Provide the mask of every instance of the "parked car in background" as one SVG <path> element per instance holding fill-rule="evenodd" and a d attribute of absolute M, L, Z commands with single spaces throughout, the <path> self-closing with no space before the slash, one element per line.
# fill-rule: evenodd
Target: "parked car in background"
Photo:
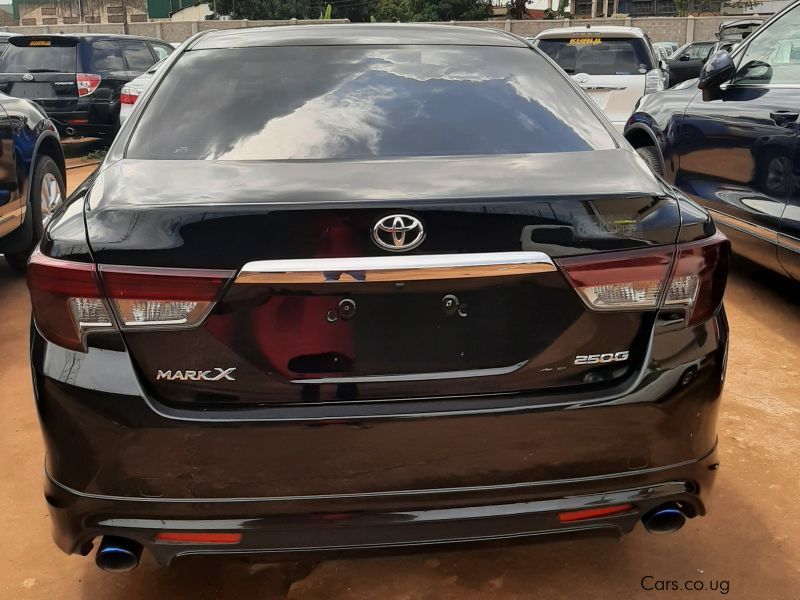
<path fill-rule="evenodd" d="M 154 76 L 135 122 L 126 121 L 99 170 L 58 214 L 27 271 L 34 316 L 31 347 L 35 395 L 47 449 L 46 491 L 56 543 L 65 552 L 87 555 L 101 537 L 95 561 L 106 570 L 135 568 L 144 546 L 162 563 L 195 553 L 328 554 L 536 538 L 543 534 L 631 530 L 639 520 L 651 532 L 668 533 L 706 512 L 718 463 L 715 430 L 729 333 L 722 303 L 729 247 L 705 211 L 653 175 L 576 84 L 539 50 L 504 31 L 439 25 L 333 24 L 260 28 L 199 32 Z M 603 43 L 620 71 L 652 68 L 652 56 L 640 38 L 613 37 Z"/>
<path fill-rule="evenodd" d="M 135 103 L 147 87 L 162 64 L 164 59 L 162 59 L 142 75 L 123 85 L 120 95 L 120 124 L 123 124 L 132 111 Z"/>
<path fill-rule="evenodd" d="M 666 61 L 671 54 L 668 48 L 664 46 L 659 46 L 653 45 L 656 55 L 657 59 L 659 60 L 659 64 L 664 61 Z"/>
<path fill-rule="evenodd" d="M 653 47 L 658 51 L 664 53 L 664 57 L 665 59 L 672 55 L 679 48 L 679 44 L 676 42 L 653 42 Z"/>
<path fill-rule="evenodd" d="M 41 110 L 32 102 L 0 94 L 0 192 L 0 252 L 11 267 L 16 270 L 23 270 L 33 247 L 37 244 L 54 211 L 60 206 L 65 195 L 65 162 L 58 134 L 53 124 Z"/>
<path fill-rule="evenodd" d="M 119 128 L 120 92 L 123 85 L 148 70 L 153 64 L 173 51 L 172 46 L 157 39 L 106 34 L 43 35 L 18 35 L 9 39 L 9 45 L 0 58 L 0 92 L 34 101 L 42 107 L 63 135 L 100 136 L 113 136 Z"/>
<path fill-rule="evenodd" d="M 716 35 L 717 41 L 712 52 L 722 49 L 731 53 L 735 47 L 743 41 L 764 23 L 764 18 L 758 17 L 749 17 L 749 18 L 723 22 L 720 26 L 718 33 Z"/>
<path fill-rule="evenodd" d="M 669 57 L 666 62 L 667 68 L 667 80 L 670 87 L 687 80 L 697 78 L 703 65 L 714 49 L 716 42 L 710 41 L 704 41 L 700 42 L 693 42 L 683 46 Z"/>
<path fill-rule="evenodd" d="M 635 104 L 643 95 L 664 89 L 664 80 L 656 54 L 644 33 L 639 28 L 610 26 L 598 27 L 576 27 L 545 30 L 536 36 L 534 43 L 572 77 L 575 81 L 604 112 L 617 129 L 621 131 Z"/>
<path fill-rule="evenodd" d="M 734 251 L 766 267 L 800 280 L 800 93 L 800 3 L 795 3 L 765 24 L 736 49 L 732 57 L 724 49 L 715 53 L 706 64 L 699 79 L 644 99 L 627 125 L 625 135 L 657 172 L 707 208 L 732 242 Z"/>

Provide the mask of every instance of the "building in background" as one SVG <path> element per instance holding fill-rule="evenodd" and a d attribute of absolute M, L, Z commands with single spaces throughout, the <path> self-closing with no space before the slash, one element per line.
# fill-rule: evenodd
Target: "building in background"
<path fill-rule="evenodd" d="M 679 16 L 675 0 L 571 0 L 571 11 L 574 17 L 581 18 L 602 17 L 615 15 L 626 15 L 632 17 L 660 17 Z M 682 16 L 691 15 L 697 16 L 701 15 L 774 14 L 793 2 L 795 0 L 765 0 L 754 6 L 737 6 L 737 0 L 688 0 Z"/>
<path fill-rule="evenodd" d="M 0 26 L 15 25 L 17 24 L 17 22 L 13 15 L 13 8 L 11 4 L 0 4 Z"/>
<path fill-rule="evenodd" d="M 185 12 L 188 20 L 202 20 L 209 12 L 208 3 L 195 0 L 12 0 L 12 19 L 22 25 L 49 25 L 91 23 L 126 23 L 144 22 L 155 19 L 169 19 L 177 13 Z M 0 11 L 0 24 L 2 24 L 2 11 Z"/>
<path fill-rule="evenodd" d="M 196 0 L 172 0 L 171 2 L 167 2 L 170 6 L 171 11 L 167 18 L 173 21 L 200 21 L 205 20 L 207 16 L 213 14 L 210 3 Z"/>

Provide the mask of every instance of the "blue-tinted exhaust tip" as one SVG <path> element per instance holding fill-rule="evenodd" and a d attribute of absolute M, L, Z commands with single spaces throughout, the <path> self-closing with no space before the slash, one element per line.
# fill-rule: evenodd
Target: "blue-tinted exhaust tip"
<path fill-rule="evenodd" d="M 648 532 L 655 534 L 666 534 L 678 531 L 686 523 L 686 516 L 674 503 L 656 508 L 645 515 L 642 519 L 643 525 Z"/>
<path fill-rule="evenodd" d="M 114 536 L 105 536 L 97 552 L 95 561 L 98 567 L 106 571 L 113 572 L 125 572 L 133 570 L 139 563 L 142 552 L 142 545 L 132 540 Z"/>

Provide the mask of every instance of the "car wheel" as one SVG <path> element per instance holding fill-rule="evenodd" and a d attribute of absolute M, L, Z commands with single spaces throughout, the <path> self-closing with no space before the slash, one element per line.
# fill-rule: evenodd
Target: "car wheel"
<path fill-rule="evenodd" d="M 644 146 L 636 149 L 636 151 L 645 161 L 654 173 L 660 176 L 664 176 L 664 169 L 660 155 L 657 149 L 653 146 Z"/>
<path fill-rule="evenodd" d="M 28 210 L 31 211 L 31 216 L 33 231 L 33 241 L 30 247 L 24 251 L 5 255 L 6 260 L 12 269 L 24 272 L 29 255 L 41 238 L 44 230 L 56 209 L 61 205 L 65 196 L 65 187 L 62 175 L 53 159 L 48 156 L 42 156 L 37 162 L 32 176 Z"/>

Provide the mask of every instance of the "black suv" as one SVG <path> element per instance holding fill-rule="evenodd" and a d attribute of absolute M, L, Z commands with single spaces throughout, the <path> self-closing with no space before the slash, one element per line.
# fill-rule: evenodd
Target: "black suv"
<path fill-rule="evenodd" d="M 142 74 L 156 62 L 172 52 L 172 46 L 160 40 L 133 36 L 101 34 L 79 35 L 37 35 L 12 37 L 0 60 L 0 91 L 9 95 L 32 100 L 42 106 L 62 134 L 96 136 L 114 135 L 119 127 L 120 91 L 123 85 Z"/>
<path fill-rule="evenodd" d="M 699 79 L 643 98 L 626 125 L 624 135 L 656 172 L 711 212 L 716 223 L 730 239 L 735 252 L 778 273 L 800 280 L 800 93 L 800 10 L 800 0 L 773 17 L 730 54 L 720 49 L 706 62 Z"/>

